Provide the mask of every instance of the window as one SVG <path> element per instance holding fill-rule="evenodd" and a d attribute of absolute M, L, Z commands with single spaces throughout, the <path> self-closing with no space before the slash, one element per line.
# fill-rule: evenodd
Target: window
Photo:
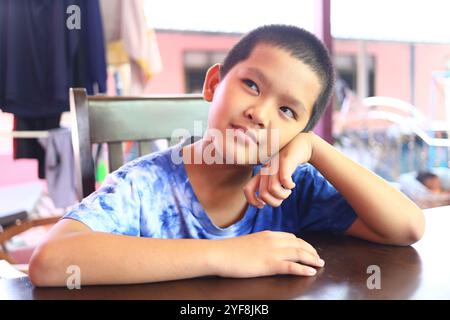
<path fill-rule="evenodd" d="M 342 79 L 345 83 L 352 91 L 357 92 L 357 67 L 356 56 L 352 55 L 335 55 L 334 61 L 338 77 Z M 375 61 L 374 57 L 368 57 L 367 65 L 368 69 L 368 96 L 375 96 Z"/>
<path fill-rule="evenodd" d="M 184 63 L 185 85 L 185 93 L 201 93 L 202 91 L 205 75 L 209 67 L 216 63 L 222 63 L 226 55 L 226 52 L 196 51 L 188 51 L 184 53 Z"/>

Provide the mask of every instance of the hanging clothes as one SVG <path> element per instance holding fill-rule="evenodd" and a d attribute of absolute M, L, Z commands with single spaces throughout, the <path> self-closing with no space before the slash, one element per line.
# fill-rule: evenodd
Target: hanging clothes
<path fill-rule="evenodd" d="M 46 154 L 45 150 L 39 142 L 35 139 L 13 139 L 13 158 L 18 159 L 25 158 L 38 160 L 38 176 L 41 180 L 46 178 L 45 162 Z M 40 118 L 29 118 L 17 116 L 14 117 L 13 128 L 14 131 L 19 131 L 23 130 L 28 131 L 39 130 L 48 130 L 56 128 L 59 128 L 61 116 L 57 115 L 55 116 L 51 116 Z"/>
<path fill-rule="evenodd" d="M 14 130 L 46 130 L 59 128 L 59 121 L 62 112 L 69 110 L 69 87 L 84 87 L 90 95 L 106 91 L 106 58 L 100 10 L 98 0 L 0 0 L 0 109 L 15 115 Z M 13 139 L 13 158 L 38 158 L 38 178 L 45 178 L 45 152 L 36 139 Z M 78 6 L 80 15 L 80 28 L 69 28 L 67 22 L 73 13 L 68 8 L 73 5 Z"/>
<path fill-rule="evenodd" d="M 130 78 L 130 83 L 123 82 L 126 89 L 123 93 L 127 94 L 136 95 L 144 93 L 146 86 L 154 74 L 161 72 L 162 68 L 162 64 L 154 30 L 148 26 L 144 13 L 144 4 L 143 0 L 129 0 L 125 1 L 117 0 L 100 0 L 101 11 L 104 33 L 107 46 L 107 58 L 109 65 L 113 65 L 122 70 L 124 65 L 129 64 L 129 75 L 122 76 L 122 78 Z"/>
<path fill-rule="evenodd" d="M 103 28 L 99 4 L 98 0 L 79 0 L 75 1 L 71 0 L 66 0 L 70 3 L 76 3 L 80 6 L 80 10 L 82 14 L 81 25 L 81 29 L 77 32 L 68 31 L 70 39 L 68 42 L 70 48 L 69 53 L 71 59 L 75 59 L 70 64 L 69 75 L 73 76 L 71 87 L 81 87 L 86 88 L 88 94 L 92 95 L 106 92 L 107 75 L 106 54 L 104 40 Z"/>
<path fill-rule="evenodd" d="M 39 139 L 39 141 L 46 150 L 46 164 L 45 166 L 48 191 L 50 197 L 57 208 L 65 208 L 72 205 L 78 201 L 76 186 L 76 180 L 73 150 L 71 140 L 71 130 L 68 128 L 61 128 L 57 129 L 49 130 L 49 137 Z"/>
<path fill-rule="evenodd" d="M 0 108 L 5 112 L 9 112 L 22 117 L 33 118 L 41 118 L 49 116 L 56 116 L 69 109 L 69 88 L 76 86 L 85 87 L 89 94 L 106 91 L 106 62 L 102 24 L 98 0 L 1 0 L 0 5 L 0 27 Z M 66 12 L 69 5 L 77 5 L 80 9 L 80 29 L 69 29 L 66 24 L 71 14 Z"/>

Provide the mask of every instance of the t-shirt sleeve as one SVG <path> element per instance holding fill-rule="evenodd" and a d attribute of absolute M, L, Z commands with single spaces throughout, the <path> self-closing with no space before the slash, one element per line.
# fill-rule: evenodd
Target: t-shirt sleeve
<path fill-rule="evenodd" d="M 68 218 L 80 221 L 95 231 L 127 235 L 138 236 L 140 228 L 140 200 L 139 191 L 130 172 L 128 172 L 124 169 L 121 169 L 108 175 L 103 184 L 98 190 L 82 200 L 82 202 L 74 206 L 63 218 Z"/>
<path fill-rule="evenodd" d="M 296 187 L 298 205 L 298 209 L 300 216 L 300 231 L 327 231 L 339 234 L 343 233 L 350 227 L 357 217 L 356 213 L 346 200 L 334 187 L 331 183 L 326 180 L 320 172 L 311 165 L 307 164 L 298 169 L 294 175 L 294 181 L 298 187 Z"/>

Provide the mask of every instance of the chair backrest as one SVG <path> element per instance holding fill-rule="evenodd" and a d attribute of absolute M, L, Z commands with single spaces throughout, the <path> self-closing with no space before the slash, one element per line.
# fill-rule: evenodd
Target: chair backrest
<path fill-rule="evenodd" d="M 137 141 L 140 156 L 150 152 L 150 141 L 157 139 L 171 139 L 176 129 L 183 129 L 193 135 L 201 135 L 207 129 L 207 117 L 210 105 L 199 95 L 184 95 L 137 97 L 125 97 L 87 96 L 85 89 L 81 88 L 71 88 L 70 93 L 70 109 L 72 117 L 72 139 L 74 151 L 78 195 L 81 200 L 95 190 L 95 167 L 92 150 L 92 145 L 106 143 L 108 147 L 108 161 L 110 171 L 114 171 L 124 163 L 123 155 L 122 142 L 127 141 Z M 171 141 L 172 144 L 179 141 Z"/>

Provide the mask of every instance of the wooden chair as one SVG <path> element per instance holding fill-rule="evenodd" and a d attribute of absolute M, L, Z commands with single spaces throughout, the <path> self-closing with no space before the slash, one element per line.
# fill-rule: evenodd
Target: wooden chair
<path fill-rule="evenodd" d="M 126 141 L 137 141 L 140 156 L 150 153 L 150 141 L 157 139 L 171 139 L 175 129 L 186 129 L 192 134 L 202 134 L 207 126 L 207 116 L 209 109 L 209 104 L 199 95 L 156 96 L 142 97 L 121 97 L 87 96 L 85 89 L 73 87 L 70 91 L 70 108 L 72 116 L 72 140 L 74 149 L 75 167 L 77 178 L 77 189 L 80 200 L 95 191 L 95 167 L 93 155 L 93 145 L 106 143 L 108 148 L 108 159 L 110 171 L 114 171 L 124 163 L 122 143 Z M 198 127 L 201 122 L 202 133 L 198 133 L 194 131 L 196 120 Z M 179 141 L 171 141 L 172 144 Z"/>
<path fill-rule="evenodd" d="M 50 225 L 55 223 L 60 219 L 61 215 L 56 215 L 48 217 L 44 217 L 40 216 L 36 209 L 43 194 L 44 188 L 40 182 L 30 182 L 26 183 L 21 183 L 8 186 L 0 187 L 0 260 L 5 260 L 12 264 L 17 264 L 16 260 L 25 261 L 30 257 L 34 248 L 30 246 L 23 246 L 12 248 L 7 243 L 14 237 L 31 229 L 38 226 Z"/>
<path fill-rule="evenodd" d="M 11 240 L 15 236 L 20 234 L 30 229 L 35 227 L 55 224 L 61 217 L 56 215 L 55 217 L 32 219 L 27 217 L 22 219 L 17 219 L 14 223 L 6 225 L 0 225 L 0 260 L 5 260 L 12 264 L 16 264 L 17 263 L 13 257 L 12 259 L 11 253 L 7 251 L 6 245 L 7 241 Z M 31 252 L 33 248 L 27 248 Z"/>

